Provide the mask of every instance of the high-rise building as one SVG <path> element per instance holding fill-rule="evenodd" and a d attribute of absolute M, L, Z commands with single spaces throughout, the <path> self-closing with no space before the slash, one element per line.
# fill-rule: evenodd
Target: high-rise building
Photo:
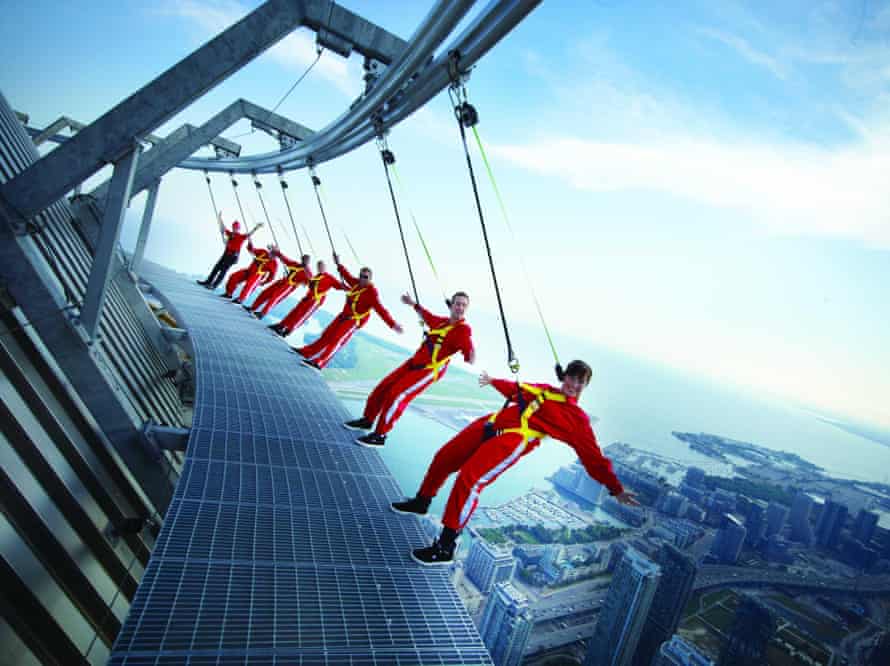
<path fill-rule="evenodd" d="M 747 509 L 745 524 L 746 534 L 745 543 L 751 547 L 756 547 L 765 534 L 767 525 L 767 504 L 761 500 L 754 499 L 749 502 Z"/>
<path fill-rule="evenodd" d="M 714 666 L 714 662 L 703 655 L 691 644 L 685 641 L 678 635 L 674 635 L 670 640 L 663 643 L 660 647 L 654 659 L 651 663 L 651 666 Z M 646 666 L 650 666 L 647 662 Z"/>
<path fill-rule="evenodd" d="M 726 642 L 723 647 L 718 662 L 720 666 L 762 666 L 767 663 L 765 655 L 767 645 L 776 628 L 775 618 L 769 610 L 757 600 L 749 596 L 743 596 L 737 610 Z"/>
<path fill-rule="evenodd" d="M 642 633 L 633 661 L 635 666 L 649 666 L 662 643 L 670 639 L 679 625 L 683 612 L 691 595 L 697 569 L 695 561 L 677 548 L 669 544 L 664 544 L 656 554 L 655 561 L 662 573 L 646 619 Z"/>
<path fill-rule="evenodd" d="M 795 496 L 792 502 L 790 514 L 791 536 L 792 540 L 809 546 L 813 540 L 813 535 L 810 523 L 810 518 L 815 500 L 803 491 L 799 491 Z"/>
<path fill-rule="evenodd" d="M 591 478 L 584 467 L 578 460 L 568 466 L 560 468 L 554 475 L 552 480 L 559 487 L 570 492 L 584 500 L 593 504 L 599 504 L 604 496 L 605 487 Z"/>
<path fill-rule="evenodd" d="M 556 544 L 549 544 L 545 549 L 539 566 L 551 581 L 559 580 L 562 576 L 565 565 L 565 549 L 562 545 Z"/>
<path fill-rule="evenodd" d="M 773 501 L 769 503 L 767 510 L 767 524 L 765 536 L 767 538 L 781 533 L 787 520 L 789 511 L 785 505 Z"/>
<path fill-rule="evenodd" d="M 823 547 L 832 548 L 838 545 L 839 537 L 848 513 L 847 507 L 840 503 L 830 500 L 826 500 L 819 520 L 817 525 L 815 534 L 817 543 Z"/>
<path fill-rule="evenodd" d="M 701 488 L 704 486 L 705 478 L 706 475 L 703 469 L 696 467 L 691 467 L 687 469 L 684 481 L 692 487 Z"/>
<path fill-rule="evenodd" d="M 742 524 L 740 520 L 731 514 L 723 514 L 721 525 L 713 542 L 710 553 L 720 562 L 724 564 L 733 564 L 737 561 L 744 543 L 746 534 L 746 529 Z"/>
<path fill-rule="evenodd" d="M 480 627 L 480 633 L 484 643 L 490 653 L 495 666 L 517 666 L 521 663 L 533 623 L 533 616 L 526 596 L 509 582 L 502 582 L 495 585 L 486 605 Z"/>
<path fill-rule="evenodd" d="M 489 594 L 496 583 L 511 581 L 515 567 L 515 559 L 511 552 L 497 548 L 478 535 L 475 535 L 464 567 L 467 578 L 484 594 Z"/>
<path fill-rule="evenodd" d="M 870 542 L 875 532 L 878 521 L 878 514 L 862 509 L 858 512 L 853 529 L 853 537 L 867 546 Z"/>
<path fill-rule="evenodd" d="M 629 547 L 616 568 L 589 645 L 585 666 L 629 666 L 636 650 L 659 582 L 660 574 L 659 566 L 634 549 Z"/>

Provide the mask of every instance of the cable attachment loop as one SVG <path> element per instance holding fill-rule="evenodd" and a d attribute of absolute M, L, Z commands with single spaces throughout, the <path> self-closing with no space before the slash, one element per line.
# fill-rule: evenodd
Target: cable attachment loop
<path fill-rule="evenodd" d="M 518 358 L 513 354 L 508 360 L 508 366 L 512 374 L 518 374 L 520 369 L 520 364 Z"/>

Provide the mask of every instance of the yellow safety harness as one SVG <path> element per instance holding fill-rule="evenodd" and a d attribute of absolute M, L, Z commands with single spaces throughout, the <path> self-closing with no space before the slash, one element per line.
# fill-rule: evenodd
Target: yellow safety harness
<path fill-rule="evenodd" d="M 489 433 L 493 434 L 516 433 L 522 434 L 524 444 L 533 439 L 544 439 L 548 434 L 531 429 L 528 422 L 532 416 L 542 405 L 545 401 L 549 400 L 566 403 L 566 396 L 559 392 L 524 384 L 518 384 L 518 402 L 517 406 L 520 410 L 520 427 L 506 429 L 499 431 L 494 431 L 494 423 L 498 416 L 504 409 L 494 413 L 489 417 L 487 425 Z M 529 392 L 534 396 L 533 400 L 523 409 L 522 390 Z"/>
<path fill-rule="evenodd" d="M 352 312 L 351 317 L 354 321 L 357 324 L 370 314 L 370 309 L 363 313 L 358 313 L 356 310 L 356 305 L 360 296 L 367 288 L 358 289 L 357 285 L 349 290 L 346 295 Z"/>
<path fill-rule="evenodd" d="M 304 266 L 296 266 L 296 267 L 287 265 L 288 275 L 287 281 L 291 286 L 295 286 L 298 284 L 297 280 L 297 276 L 301 273 L 305 272 Z"/>
<path fill-rule="evenodd" d="M 445 339 L 449 332 L 463 322 L 458 322 L 435 329 L 431 329 L 426 332 L 425 344 L 430 351 L 431 359 L 430 363 L 424 366 L 424 369 L 429 369 L 433 370 L 433 381 L 437 381 L 441 370 L 448 366 L 452 354 L 439 361 L 438 356 Z"/>
<path fill-rule="evenodd" d="M 267 253 L 265 257 L 262 258 L 255 255 L 254 261 L 258 262 L 257 274 L 261 275 L 265 275 L 269 272 L 265 269 L 265 265 L 270 261 L 272 257 Z"/>
<path fill-rule="evenodd" d="M 324 293 L 319 293 L 318 289 L 320 282 L 323 278 L 325 274 L 321 274 L 310 279 L 309 284 L 309 289 L 314 300 L 318 303 L 324 297 Z"/>

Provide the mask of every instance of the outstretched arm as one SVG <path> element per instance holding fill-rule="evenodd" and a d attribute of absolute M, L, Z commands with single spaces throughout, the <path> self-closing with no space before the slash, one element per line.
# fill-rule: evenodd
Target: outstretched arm
<path fill-rule="evenodd" d="M 490 385 L 502 394 L 506 398 L 512 398 L 516 396 L 517 386 L 516 382 L 494 378 L 492 378 L 485 370 L 480 374 L 479 381 L 479 385 L 483 387 Z"/>
<path fill-rule="evenodd" d="M 338 271 L 344 282 L 351 287 L 358 283 L 358 279 L 353 276 L 343 265 L 337 262 Z"/>
<path fill-rule="evenodd" d="M 262 222 L 255 224 L 254 228 L 249 231 L 247 235 L 248 237 L 252 236 L 255 232 L 263 226 L 264 226 Z"/>
<path fill-rule="evenodd" d="M 392 318 L 391 314 L 388 311 L 380 302 L 379 295 L 375 293 L 372 307 L 380 316 L 390 328 L 401 334 L 403 330 L 402 326 Z"/>
<path fill-rule="evenodd" d="M 420 316 L 425 324 L 430 327 L 435 326 L 435 316 L 417 302 L 407 293 L 402 295 L 400 300 L 405 304 L 411 306 Z"/>

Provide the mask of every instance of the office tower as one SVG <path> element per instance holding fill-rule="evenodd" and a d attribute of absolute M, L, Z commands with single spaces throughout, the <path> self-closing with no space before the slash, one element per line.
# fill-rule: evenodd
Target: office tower
<path fill-rule="evenodd" d="M 565 549 L 562 545 L 556 544 L 550 544 L 545 547 L 539 567 L 547 576 L 552 581 L 558 580 L 562 577 L 563 569 L 565 562 Z"/>
<path fill-rule="evenodd" d="M 660 647 L 654 659 L 651 663 L 651 666 L 714 666 L 714 662 L 703 655 L 691 644 L 687 642 L 678 635 L 674 635 L 670 640 L 663 643 Z"/>
<path fill-rule="evenodd" d="M 487 542 L 484 538 L 475 535 L 465 565 L 466 577 L 484 594 L 489 594 L 496 583 L 511 581 L 515 567 L 515 560 L 511 552 L 496 547 Z"/>
<path fill-rule="evenodd" d="M 728 513 L 723 515 L 720 528 L 712 544 L 710 552 L 721 564 L 734 564 L 738 559 L 746 534 L 746 529 L 736 517 Z"/>
<path fill-rule="evenodd" d="M 837 502 L 830 500 L 826 500 L 819 520 L 817 524 L 815 535 L 818 544 L 827 548 L 834 548 L 838 543 L 840 532 L 843 527 L 847 516 L 848 510 L 846 506 Z"/>
<path fill-rule="evenodd" d="M 853 529 L 853 537 L 867 546 L 873 537 L 878 521 L 878 514 L 862 509 L 857 514 Z"/>
<path fill-rule="evenodd" d="M 746 535 L 745 542 L 748 546 L 753 548 L 757 546 L 764 535 L 766 530 L 767 524 L 766 511 L 767 513 L 767 503 L 756 499 L 749 502 L 747 510 L 745 523 Z"/>
<path fill-rule="evenodd" d="M 781 533 L 783 529 L 787 519 L 789 511 L 787 507 L 774 501 L 769 503 L 767 510 L 767 525 L 765 535 L 768 538 L 774 535 Z"/>
<path fill-rule="evenodd" d="M 660 568 L 661 574 L 646 620 L 633 662 L 637 666 L 649 666 L 662 643 L 669 640 L 677 629 L 687 603 L 691 595 L 697 569 L 695 561 L 674 546 L 665 543 L 656 554 L 655 561 Z"/>
<path fill-rule="evenodd" d="M 791 536 L 792 540 L 799 542 L 805 545 L 810 545 L 813 540 L 813 534 L 810 522 L 810 518 L 815 500 L 801 490 L 793 499 L 790 514 Z"/>
<path fill-rule="evenodd" d="M 705 470 L 695 467 L 689 467 L 683 480 L 692 487 L 701 488 L 704 486 L 705 476 Z"/>
<path fill-rule="evenodd" d="M 762 666 L 768 662 L 765 657 L 767 645 L 776 628 L 775 619 L 770 611 L 757 600 L 749 596 L 743 596 L 737 609 L 727 641 L 724 645 L 718 662 L 719 666 Z"/>
<path fill-rule="evenodd" d="M 629 666 L 636 650 L 659 582 L 660 572 L 658 565 L 630 547 L 617 566 L 589 645 L 585 666 Z"/>
<path fill-rule="evenodd" d="M 533 617 L 526 597 L 509 582 L 495 584 L 486 606 L 480 628 L 482 639 L 490 654 L 495 666 L 520 666 L 533 623 Z"/>

